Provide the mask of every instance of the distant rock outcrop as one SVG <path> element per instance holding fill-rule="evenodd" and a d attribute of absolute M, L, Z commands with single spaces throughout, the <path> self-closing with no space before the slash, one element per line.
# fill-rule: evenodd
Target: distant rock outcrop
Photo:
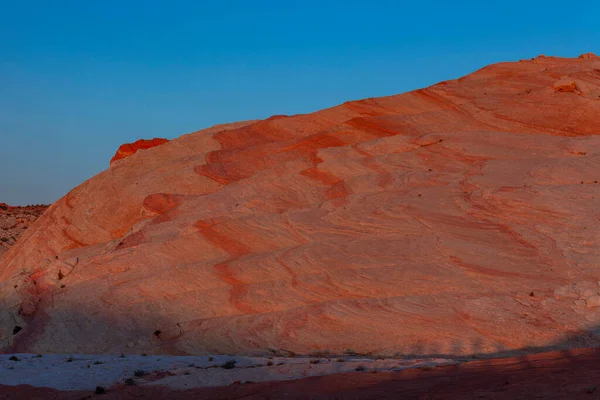
<path fill-rule="evenodd" d="M 78 353 L 310 353 L 314 352 L 425 355 L 459 355 L 508 352 L 524 348 L 599 344 L 600 236 L 600 58 L 589 56 L 571 59 L 548 57 L 491 65 L 462 78 L 400 95 L 350 102 L 315 113 L 221 126 L 184 136 L 121 161 L 76 188 L 53 205 L 1 260 L 0 272 L 0 347 L 14 351 Z M 576 339 L 562 339 L 573 332 L 581 332 Z"/>
<path fill-rule="evenodd" d="M 0 258 L 13 245 L 15 244 L 17 240 L 38 218 L 46 209 L 48 205 L 33 205 L 21 207 L 11 206 L 5 203 L 0 203 Z"/>
<path fill-rule="evenodd" d="M 161 145 L 168 142 L 168 140 L 163 138 L 154 138 L 150 140 L 141 139 L 136 141 L 132 143 L 127 143 L 120 146 L 110 162 L 111 166 L 115 162 L 122 159 L 130 156 L 134 154 L 138 151 L 147 149 Z"/>

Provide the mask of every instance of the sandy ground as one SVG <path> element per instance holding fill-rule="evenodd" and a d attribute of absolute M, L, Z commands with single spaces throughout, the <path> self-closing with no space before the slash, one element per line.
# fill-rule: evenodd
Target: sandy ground
<path fill-rule="evenodd" d="M 324 375 L 292 380 L 250 383 L 235 382 L 227 386 L 177 390 L 161 385 L 115 385 L 102 394 L 97 394 L 90 390 L 74 391 L 60 391 L 48 388 L 38 388 L 26 385 L 14 386 L 0 386 L 0 400 L 35 399 L 56 399 L 73 400 L 97 398 L 108 399 L 180 399 L 184 400 L 201 399 L 223 400 L 238 399 L 250 400 L 265 399 L 275 400 L 280 399 L 338 399 L 342 400 L 375 399 L 417 399 L 426 400 L 500 399 L 504 400 L 525 399 L 600 399 L 600 349 L 579 349 L 581 350 L 557 351 L 517 357 L 482 360 L 434 367 L 409 368 L 399 371 L 383 372 L 363 371 Z"/>
<path fill-rule="evenodd" d="M 0 260 L 0 347 L 5 352 L 45 352 L 99 354 L 268 354 L 268 348 L 307 354 L 320 350 L 342 355 L 349 349 L 362 354 L 454 358 L 524 349 L 600 345 L 600 231 L 598 201 L 600 194 L 600 58 L 589 54 L 576 59 L 545 57 L 491 65 L 462 78 L 396 96 L 353 101 L 310 114 L 272 117 L 255 123 L 200 131 L 133 154 L 88 180 L 54 203 Z"/>
<path fill-rule="evenodd" d="M 93 390 L 98 386 L 107 388 L 126 383 L 142 386 L 163 386 L 177 390 L 206 387 L 226 386 L 236 382 L 245 383 L 299 379 L 308 377 L 359 371 L 395 371 L 411 368 L 430 368 L 441 365 L 456 364 L 455 360 L 439 359 L 406 360 L 390 359 L 340 358 L 309 358 L 303 357 L 291 358 L 275 357 L 271 358 L 220 356 L 142 356 L 74 355 L 52 354 L 39 355 L 29 354 L 2 354 L 0 358 L 0 385 L 10 386 L 25 385 L 58 389 L 62 391 Z"/>

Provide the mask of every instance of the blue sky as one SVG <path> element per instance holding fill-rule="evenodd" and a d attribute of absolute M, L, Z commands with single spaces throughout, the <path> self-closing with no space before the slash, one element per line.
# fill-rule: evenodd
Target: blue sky
<path fill-rule="evenodd" d="M 0 0 L 0 202 L 27 204 L 55 201 L 75 186 L 104 169 L 119 145 L 139 138 L 174 137 L 219 123 L 285 114 L 307 113 L 354 99 L 395 94 L 462 76 L 492 62 L 517 60 L 541 55 L 574 56 L 590 51 L 600 53 L 600 2 L 592 0 L 574 2 L 525 0 L 485 1 L 336 1 L 186 0 L 18 1 Z"/>

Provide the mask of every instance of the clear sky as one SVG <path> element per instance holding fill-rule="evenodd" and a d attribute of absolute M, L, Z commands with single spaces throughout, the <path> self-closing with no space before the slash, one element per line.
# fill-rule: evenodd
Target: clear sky
<path fill-rule="evenodd" d="M 220 123 L 286 114 L 306 113 L 354 99 L 396 94 L 461 76 L 493 62 L 517 60 L 538 55 L 576 56 L 585 52 L 600 52 L 600 0 L 561 1 L 551 0 L 459 1 L 409 1 L 181 0 L 162 1 L 144 0 L 0 0 L 0 202 L 24 204 L 53 202 L 80 183 L 106 168 L 118 145 L 141 138 L 174 137 Z"/>

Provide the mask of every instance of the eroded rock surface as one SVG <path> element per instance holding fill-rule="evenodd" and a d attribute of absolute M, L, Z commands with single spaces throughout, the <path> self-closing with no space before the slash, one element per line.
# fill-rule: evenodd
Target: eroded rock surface
<path fill-rule="evenodd" d="M 141 139 L 135 142 L 131 143 L 127 143 L 120 146 L 110 162 L 111 166 L 115 162 L 122 159 L 130 156 L 136 153 L 137 151 L 152 148 L 168 142 L 168 140 L 163 138 L 154 138 L 149 140 Z"/>
<path fill-rule="evenodd" d="M 213 128 L 187 135 L 121 160 L 53 204 L 33 228 L 6 254 L 0 266 L 1 289 L 0 346 L 13 351 L 103 353 L 231 354 L 320 351 L 407 355 L 459 355 L 504 352 L 524 348 L 599 344 L 600 276 L 600 97 L 600 59 L 592 55 L 574 59 L 539 57 L 524 62 L 493 64 L 465 77 L 401 95 L 356 101 L 307 115 L 283 116 Z M 557 82 L 575 82 L 577 90 L 557 90 Z"/>

